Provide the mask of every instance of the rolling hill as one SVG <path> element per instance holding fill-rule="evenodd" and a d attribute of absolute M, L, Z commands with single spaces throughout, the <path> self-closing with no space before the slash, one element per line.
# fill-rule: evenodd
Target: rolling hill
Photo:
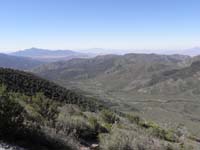
<path fill-rule="evenodd" d="M 32 58 L 21 57 L 8 55 L 4 54 L 0 54 L 0 67 L 9 68 L 24 70 L 30 69 L 38 66 L 44 63 L 41 62 L 36 60 L 30 59 Z"/>
<path fill-rule="evenodd" d="M 199 95 L 200 93 L 200 86 L 199 88 L 200 82 L 199 83 L 200 75 L 199 77 L 200 71 L 200 61 L 195 61 L 188 67 L 184 67 L 186 68 L 172 70 L 163 72 L 159 74 L 153 76 L 152 78 L 146 86 L 145 88 L 150 90 L 146 90 L 148 93 L 148 91 L 151 93 L 157 92 L 158 93 L 162 93 L 166 95 L 172 94 L 174 95 L 181 94 L 185 94 L 187 93 L 193 95 Z"/>
<path fill-rule="evenodd" d="M 126 91 L 130 88 L 139 87 L 140 85 L 145 83 L 151 79 L 153 75 L 158 74 L 165 71 L 184 67 L 190 64 L 190 57 L 179 55 L 166 55 L 144 54 L 127 54 L 122 56 L 118 55 L 112 55 L 98 56 L 94 58 L 90 59 L 74 59 L 69 61 L 65 61 L 48 64 L 37 68 L 33 71 L 38 74 L 46 78 L 53 80 L 72 81 L 95 80 L 99 82 L 105 86 L 104 88 L 110 88 L 107 90 L 126 90 Z"/>

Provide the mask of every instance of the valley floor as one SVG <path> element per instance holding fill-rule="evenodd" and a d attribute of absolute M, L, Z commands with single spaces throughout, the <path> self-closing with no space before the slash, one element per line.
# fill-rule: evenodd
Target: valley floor
<path fill-rule="evenodd" d="M 109 101 L 113 103 L 112 108 L 118 110 L 135 114 L 137 114 L 145 118 L 147 118 L 165 126 L 176 126 L 179 124 L 184 124 L 193 135 L 200 137 L 200 118 L 198 114 L 200 114 L 200 100 L 199 102 L 200 97 L 196 96 L 180 95 L 179 96 L 175 95 L 158 95 L 140 94 L 132 92 L 118 91 L 113 91 L 106 88 L 108 87 L 102 87 L 101 83 L 96 81 L 86 82 L 80 81 L 82 82 L 72 82 L 60 81 L 56 81 L 61 85 L 72 88 L 77 90 L 81 90 L 85 94 L 92 95 L 101 99 L 105 101 Z"/>

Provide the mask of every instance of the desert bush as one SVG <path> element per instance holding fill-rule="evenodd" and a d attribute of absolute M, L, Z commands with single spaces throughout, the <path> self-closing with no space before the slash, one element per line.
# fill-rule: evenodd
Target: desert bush
<path fill-rule="evenodd" d="M 100 142 L 100 149 L 105 150 L 162 150 L 160 149 L 165 150 L 165 148 L 159 140 L 152 137 L 145 136 L 140 134 L 137 132 L 114 128 L 111 132 L 110 134 L 102 134 L 99 136 Z"/>
<path fill-rule="evenodd" d="M 22 106 L 18 104 L 15 100 L 11 99 L 10 99 L 8 95 L 1 95 L 0 98 L 0 135 L 3 136 L 12 136 L 16 133 L 22 128 L 23 128 L 24 118 L 25 112 Z"/>
<path fill-rule="evenodd" d="M 88 120 L 91 126 L 96 129 L 97 128 L 100 126 L 98 122 L 97 118 L 96 118 L 92 116 L 88 118 Z"/>
<path fill-rule="evenodd" d="M 116 130 L 111 133 L 109 134 L 102 134 L 99 136 L 100 142 L 100 148 L 103 150 L 134 150 L 134 145 L 135 137 L 133 135 L 127 134 L 129 133 L 122 131 L 124 130 Z"/>
<path fill-rule="evenodd" d="M 54 149 L 73 150 L 78 150 L 79 148 L 79 143 L 77 139 L 72 134 L 68 135 L 64 134 L 66 133 L 60 132 L 59 133 L 53 128 L 43 127 L 42 130 L 43 134 L 46 135 L 45 139 L 47 139 L 52 142 L 50 143 L 52 146 L 53 147 L 54 145 Z"/>
<path fill-rule="evenodd" d="M 89 122 L 91 126 L 94 130 L 95 132 L 99 134 L 100 133 L 108 133 L 108 132 L 107 128 L 102 126 L 99 122 L 97 118 L 90 116 L 88 119 Z"/>
<path fill-rule="evenodd" d="M 58 116 L 58 104 L 52 100 L 47 98 L 41 93 L 37 93 L 34 97 L 32 97 L 30 104 L 35 110 L 37 112 L 45 119 L 48 121 L 55 121 L 55 120 Z"/>
<path fill-rule="evenodd" d="M 149 122 L 145 121 L 143 122 L 141 122 L 140 125 L 145 128 L 146 128 L 150 131 L 151 135 L 155 136 L 161 139 L 171 142 L 178 142 L 178 137 L 175 131 L 169 129 L 165 129 L 161 127 L 157 124 L 153 122 Z"/>
<path fill-rule="evenodd" d="M 139 125 L 140 121 L 141 123 L 141 118 L 139 116 L 127 114 L 127 116 L 126 116 L 131 123 L 134 123 Z"/>
<path fill-rule="evenodd" d="M 113 124 L 118 121 L 119 121 L 119 117 L 117 117 L 115 113 L 114 113 L 109 110 L 102 110 L 101 112 L 101 116 L 102 120 L 106 123 Z"/>
<path fill-rule="evenodd" d="M 57 132 L 63 132 L 67 135 L 68 135 L 72 134 L 78 138 L 82 138 L 85 139 L 94 137 L 98 134 L 93 127 L 94 126 L 91 126 L 87 119 L 81 116 L 77 116 L 63 115 L 64 114 L 60 115 L 59 116 L 57 120 L 56 127 Z"/>
<path fill-rule="evenodd" d="M 175 128 L 177 136 L 180 137 L 186 136 L 185 137 L 191 136 L 190 135 L 188 129 L 182 124 L 177 124 L 179 125 Z"/>
<path fill-rule="evenodd" d="M 52 150 L 59 149 L 76 150 L 78 146 L 77 147 L 78 142 L 72 136 L 68 136 L 60 133 L 56 133 L 56 130 L 50 125 L 52 121 L 56 118 L 57 114 L 57 103 L 56 103 L 42 95 L 38 95 L 31 97 L 19 93 L 9 92 L 5 89 L 7 88 L 0 87 L 0 139 L 5 141 L 9 143 L 14 143 L 22 147 L 27 147 L 31 150 Z M 44 124 L 40 122 L 36 122 L 38 116 L 40 116 L 41 121 L 45 120 L 46 123 Z M 30 116 L 33 118 L 30 120 Z"/>

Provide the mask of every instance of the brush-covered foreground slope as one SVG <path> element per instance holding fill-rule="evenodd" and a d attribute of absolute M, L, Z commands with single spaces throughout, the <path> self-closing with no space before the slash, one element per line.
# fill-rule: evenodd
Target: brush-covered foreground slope
<path fill-rule="evenodd" d="M 158 122 L 167 123 L 172 123 L 177 122 L 185 124 L 192 132 L 196 134 L 200 133 L 199 122 L 200 118 L 199 117 L 200 111 L 199 106 L 200 104 L 199 99 L 200 97 L 198 93 L 199 87 L 198 66 L 198 62 L 192 64 L 193 60 L 198 61 L 198 57 L 192 58 L 186 56 L 176 55 L 133 54 L 128 54 L 123 56 L 113 55 L 101 56 L 91 59 L 75 59 L 70 61 L 54 63 L 42 66 L 34 70 L 38 75 L 54 81 L 61 85 L 66 86 L 83 91 L 87 94 L 95 96 L 101 99 L 115 103 L 113 107 L 122 111 L 138 113 L 146 118 L 150 118 Z"/>
<path fill-rule="evenodd" d="M 136 115 L 117 112 L 106 108 L 105 103 L 101 104 L 101 102 L 84 96 L 75 92 L 68 90 L 48 81 L 31 74 L 15 70 L 0 68 L 0 75 L 0 141 L 2 141 L 8 145 L 16 145 L 23 147 L 27 150 L 73 150 L 92 149 L 109 150 L 111 149 L 118 150 L 178 150 L 199 149 L 198 138 L 189 133 L 183 125 L 179 125 L 175 127 L 163 126 L 143 119 Z"/>
<path fill-rule="evenodd" d="M 16 70 L 0 68 L 0 121 L 0 140 L 5 142 L 17 144 L 28 149 L 34 149 L 32 150 L 41 149 L 39 150 L 48 149 L 55 150 L 64 149 L 68 150 L 72 149 L 77 150 L 81 141 L 90 138 L 97 137 L 98 131 L 87 123 L 87 117 L 83 112 L 89 112 L 92 114 L 101 110 L 104 108 L 104 104 L 95 99 L 86 97 L 74 91 L 68 90 L 53 83 L 28 73 Z"/>
<path fill-rule="evenodd" d="M 32 68 L 37 67 L 42 64 L 43 64 L 42 62 L 28 58 L 24 57 L 20 57 L 3 54 L 0 54 L 0 67 L 9 68 L 24 70 L 27 70 Z"/>

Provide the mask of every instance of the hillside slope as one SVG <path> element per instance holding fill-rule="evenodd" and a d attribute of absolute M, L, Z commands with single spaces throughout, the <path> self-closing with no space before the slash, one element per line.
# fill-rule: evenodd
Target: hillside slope
<path fill-rule="evenodd" d="M 128 54 L 123 56 L 115 55 L 111 55 L 99 56 L 92 59 L 75 59 L 68 61 L 64 62 L 60 62 L 44 65 L 32 71 L 39 75 L 52 80 L 57 80 L 63 82 L 74 81 L 78 82 L 79 81 L 84 81 L 89 83 L 92 81 L 97 82 L 109 90 L 119 91 L 118 90 L 130 91 L 134 88 L 139 87 L 151 80 L 152 76 L 161 72 L 174 69 L 181 68 L 188 65 L 190 62 L 190 58 L 186 56 L 176 55 L 166 56 L 168 55 L 142 54 Z"/>
<path fill-rule="evenodd" d="M 24 57 L 20 57 L 3 54 L 0 54 L 0 67 L 8 68 L 19 69 L 24 70 L 33 68 L 38 66 L 44 63 L 42 63 L 42 62 L 28 58 Z"/>
<path fill-rule="evenodd" d="M 82 122 L 88 120 L 84 112 L 93 113 L 98 112 L 104 108 L 105 110 L 104 104 L 96 99 L 90 98 L 71 90 L 66 89 L 53 83 L 38 77 L 32 74 L 21 71 L 9 69 L 0 68 L 0 121 L 0 141 L 4 141 L 4 143 L 12 143 L 10 145 L 18 145 L 29 150 L 45 149 L 53 150 L 58 149 L 74 150 L 78 149 L 81 140 L 84 140 L 91 137 L 96 137 L 98 133 L 96 129 L 89 125 L 89 122 Z"/>
<path fill-rule="evenodd" d="M 177 69 L 163 72 L 159 74 L 154 75 L 147 85 L 143 87 L 145 88 L 140 91 L 156 94 L 157 92 L 157 94 L 161 93 L 167 95 L 171 94 L 175 95 L 180 94 L 199 95 L 200 93 L 200 69 L 200 61 L 196 61 L 192 63 L 191 66 L 180 69 Z"/>
<path fill-rule="evenodd" d="M 46 80 L 29 73 L 24 72 L 10 69 L 4 69 L 0 68 L 0 84 L 4 84 L 7 88 L 8 91 L 14 92 L 18 92 L 31 96 L 35 95 L 37 93 L 43 93 L 47 98 L 52 99 L 56 101 L 79 105 L 79 106 L 85 108 L 83 109 L 87 109 L 94 110 L 92 111 L 98 110 L 98 106 L 100 107 L 100 102 L 99 105 L 98 105 L 98 101 L 94 99 L 85 97 L 78 93 L 71 90 L 68 90 L 64 88 Z"/>
<path fill-rule="evenodd" d="M 109 150 L 114 148 L 116 150 L 127 150 L 127 148 L 131 150 L 164 150 L 169 149 L 173 150 L 180 149 L 187 150 L 191 148 L 195 150 L 199 150 L 198 138 L 186 131 L 184 126 L 171 127 L 161 126 L 153 122 L 141 118 L 133 114 L 128 114 L 117 112 L 107 108 L 103 105 L 99 105 L 100 101 L 96 100 L 89 98 L 70 90 L 68 90 L 48 81 L 31 74 L 20 71 L 0 68 L 0 75 L 0 140 L 7 145 L 16 145 L 13 147 L 22 147 L 28 150 L 71 150 L 94 149 Z"/>
<path fill-rule="evenodd" d="M 179 55 L 166 55 L 146 54 L 127 54 L 122 56 L 120 55 L 108 55 L 98 56 L 94 58 L 90 59 L 75 59 L 68 61 L 62 61 L 45 65 L 35 69 L 34 71 L 40 73 L 48 74 L 48 70 L 54 72 L 59 71 L 56 77 L 53 73 L 52 78 L 57 78 L 61 76 L 62 74 L 61 70 L 63 70 L 63 78 L 67 75 L 66 79 L 71 78 L 71 79 L 76 78 L 81 74 L 87 74 L 86 78 L 90 78 L 104 74 L 108 72 L 109 71 L 113 71 L 109 73 L 114 73 L 114 71 L 116 71 L 121 72 L 125 70 L 122 69 L 128 69 L 126 70 L 124 71 L 129 71 L 128 70 L 137 72 L 139 69 L 139 71 L 143 71 L 143 70 L 151 72 L 152 71 L 159 71 L 163 69 L 170 69 L 174 67 L 180 66 L 180 67 L 185 65 L 184 63 L 188 61 L 190 57 Z M 70 76 L 70 72 L 74 72 L 74 74 Z M 86 76 L 80 76 L 81 79 L 85 77 Z M 142 73 L 140 76 L 143 75 Z"/>
<path fill-rule="evenodd" d="M 65 62 L 59 62 L 42 66 L 34 70 L 33 71 L 39 75 L 48 79 L 52 80 L 61 85 L 82 91 L 89 95 L 93 95 L 94 97 L 114 103 L 113 108 L 126 112 L 131 112 L 138 113 L 147 118 L 150 118 L 158 122 L 167 123 L 174 123 L 176 122 L 185 124 L 192 132 L 197 134 L 200 133 L 199 124 L 200 117 L 199 119 L 200 109 L 197 107 L 200 105 L 199 100 L 199 76 L 198 78 L 199 67 L 198 63 L 191 63 L 198 60 L 198 57 L 192 58 L 186 56 L 174 55 L 134 54 L 128 54 L 123 56 L 113 55 L 101 56 L 91 59 L 76 59 Z"/>

